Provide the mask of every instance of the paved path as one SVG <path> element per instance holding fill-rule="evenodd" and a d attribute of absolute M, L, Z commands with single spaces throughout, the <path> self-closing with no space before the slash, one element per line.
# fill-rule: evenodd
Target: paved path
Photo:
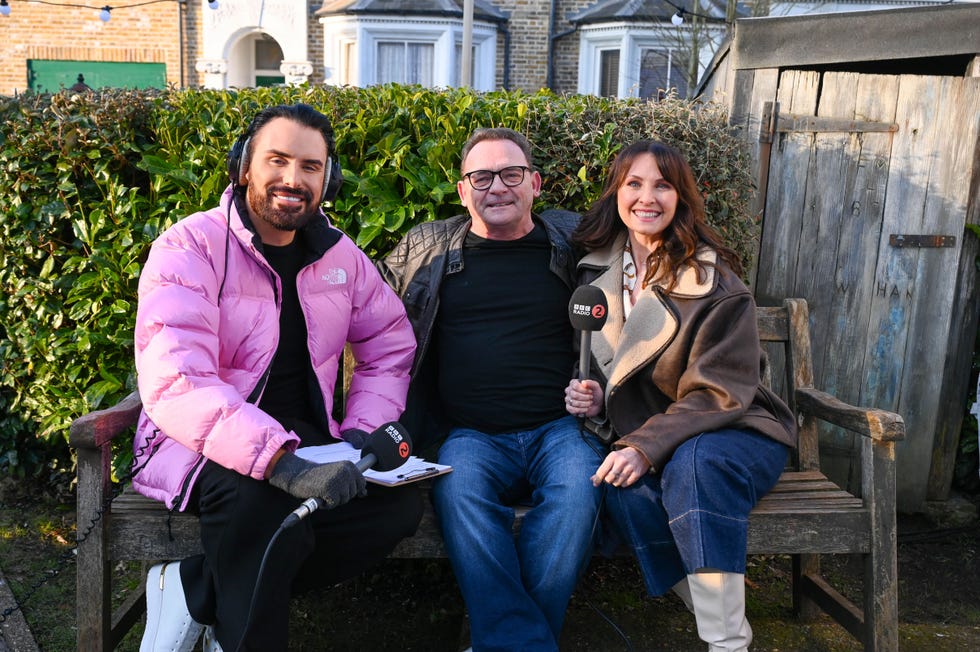
<path fill-rule="evenodd" d="M 17 609 L 6 618 L 0 625 L 0 652 L 38 652 L 39 649 L 21 611 Z M 15 606 L 15 600 L 5 579 L 0 568 L 0 613 L 11 607 Z"/>

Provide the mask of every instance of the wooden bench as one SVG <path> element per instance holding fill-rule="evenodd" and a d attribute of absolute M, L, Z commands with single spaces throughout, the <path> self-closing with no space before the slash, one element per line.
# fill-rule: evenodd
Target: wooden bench
<path fill-rule="evenodd" d="M 798 616 L 811 617 L 821 608 L 863 643 L 865 650 L 898 650 L 895 442 L 904 438 L 904 423 L 899 414 L 851 406 L 813 388 L 807 304 L 801 299 L 788 299 L 782 306 L 758 309 L 759 336 L 772 362 L 766 372 L 766 381 L 781 390 L 799 419 L 801 441 L 793 465 L 750 515 L 749 554 L 790 554 L 793 560 L 793 607 Z M 127 489 L 102 510 L 113 488 L 110 479 L 111 440 L 134 427 L 142 405 L 135 392 L 113 407 L 82 416 L 71 424 L 70 443 L 77 451 L 78 502 L 77 607 L 78 650 L 111 650 L 145 612 L 145 595 L 137 590 L 114 614 L 110 605 L 113 564 L 118 561 L 178 559 L 200 552 L 197 518 L 175 512 L 168 530 L 168 513 L 162 505 Z M 864 435 L 861 450 L 862 496 L 853 495 L 826 478 L 819 470 L 818 421 Z M 863 610 L 839 593 L 820 574 L 820 554 L 854 553 L 863 556 Z M 445 557 L 433 512 L 428 508 L 417 534 L 399 544 L 392 557 Z M 772 369 L 783 369 L 774 382 Z M 103 515 L 92 524 L 93 514 Z"/>

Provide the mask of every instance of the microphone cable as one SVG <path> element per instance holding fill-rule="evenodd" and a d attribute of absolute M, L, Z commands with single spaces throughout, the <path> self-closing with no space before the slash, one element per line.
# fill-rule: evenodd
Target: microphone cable
<path fill-rule="evenodd" d="M 619 636 L 623 641 L 628 652 L 633 652 L 634 648 L 628 635 L 607 615 L 586 596 L 582 597 L 587 606 L 607 623 Z M 606 500 L 607 487 L 604 482 L 600 490 L 600 500 L 593 523 L 591 537 L 593 541 L 596 541 L 602 509 Z"/>
<path fill-rule="evenodd" d="M 270 552 L 275 542 L 283 531 L 284 532 L 288 527 L 284 521 L 278 528 L 269 541 L 263 554 L 260 564 L 252 594 L 243 630 L 235 652 L 240 652 L 248 631 L 250 627 L 260 586 Z"/>

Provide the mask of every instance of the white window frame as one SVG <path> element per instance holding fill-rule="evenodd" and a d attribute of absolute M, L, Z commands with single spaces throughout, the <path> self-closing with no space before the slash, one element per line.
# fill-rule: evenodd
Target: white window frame
<path fill-rule="evenodd" d="M 669 53 L 668 68 L 668 72 L 677 67 L 675 56 L 680 50 L 677 46 L 676 41 L 672 43 L 666 43 L 647 38 L 637 38 L 636 42 L 635 55 L 631 57 L 627 74 L 628 78 L 632 80 L 633 85 L 631 90 L 635 91 L 634 95 L 639 95 L 641 69 L 644 50 L 653 50 Z M 691 85 L 695 85 L 697 80 L 694 80 Z M 686 75 L 686 69 L 681 72 Z M 668 79 L 672 78 L 669 73 Z"/>
<path fill-rule="evenodd" d="M 393 37 L 389 39 L 377 39 L 372 50 L 375 56 L 375 66 L 372 72 L 376 75 L 375 81 L 382 84 L 382 80 L 378 79 L 377 75 L 380 62 L 379 52 L 381 44 L 400 46 L 406 56 L 402 61 L 402 67 L 407 73 L 409 66 L 406 65 L 408 60 L 407 53 L 409 46 L 433 46 L 431 42 L 417 39 L 401 39 Z M 434 81 L 435 75 L 435 71 L 438 66 L 436 59 L 438 48 L 432 47 L 432 68 L 429 72 Z M 418 76 L 423 78 L 426 76 L 424 73 Z M 385 83 L 394 80 L 384 80 Z"/>
<path fill-rule="evenodd" d="M 325 83 L 332 85 L 370 86 L 377 83 L 376 74 L 378 43 L 385 41 L 395 41 L 433 44 L 433 87 L 450 87 L 457 76 L 456 70 L 459 66 L 457 50 L 462 41 L 462 21 L 440 18 L 395 19 L 384 17 L 345 16 L 331 16 L 319 19 L 324 28 L 324 57 Z M 488 91 L 494 90 L 496 55 L 496 30 L 490 23 L 473 22 L 473 55 L 474 75 L 472 86 L 475 90 Z M 349 61 L 350 52 L 354 54 L 356 61 Z M 354 42 L 354 48 L 343 46 Z"/>
<path fill-rule="evenodd" d="M 647 49 L 668 50 L 674 52 L 679 50 L 676 34 L 676 28 L 669 24 L 607 23 L 609 24 L 581 26 L 580 31 L 580 49 L 578 73 L 578 93 L 583 94 L 599 95 L 601 71 L 600 59 L 602 51 L 620 49 L 620 64 L 618 88 L 618 99 L 638 96 L 642 50 Z M 699 74 L 707 67 L 714 53 L 712 48 L 706 47 L 701 49 L 701 60 L 699 64 Z M 703 38 L 709 35 L 704 26 L 700 26 Z M 719 26 L 720 34 L 724 35 L 724 26 Z"/>

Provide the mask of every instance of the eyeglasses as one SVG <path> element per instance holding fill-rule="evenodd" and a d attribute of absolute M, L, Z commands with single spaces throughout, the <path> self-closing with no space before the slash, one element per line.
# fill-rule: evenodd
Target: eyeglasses
<path fill-rule="evenodd" d="M 492 185 L 495 176 L 499 176 L 503 184 L 508 187 L 514 187 L 520 185 L 523 181 L 525 176 L 525 172 L 531 169 L 525 166 L 508 166 L 497 171 L 485 170 L 477 170 L 463 175 L 469 182 L 473 189 L 481 191 L 489 189 Z"/>

